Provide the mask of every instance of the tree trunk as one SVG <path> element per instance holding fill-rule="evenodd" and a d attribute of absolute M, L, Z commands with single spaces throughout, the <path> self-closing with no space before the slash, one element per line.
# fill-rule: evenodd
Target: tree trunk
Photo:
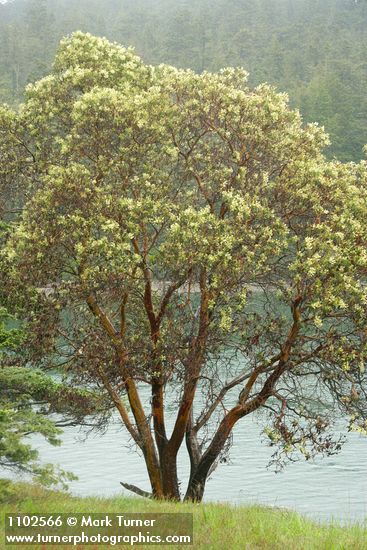
<path fill-rule="evenodd" d="M 203 499 L 206 481 L 207 475 L 201 475 L 197 474 L 191 478 L 187 492 L 185 496 L 185 500 L 200 503 Z"/>
<path fill-rule="evenodd" d="M 187 491 L 185 496 L 185 500 L 201 502 L 204 492 L 206 481 L 209 473 L 213 465 L 219 456 L 231 432 L 234 425 L 241 416 L 242 408 L 241 406 L 236 406 L 230 411 L 222 421 L 212 441 L 207 450 L 203 455 L 194 471 L 191 475 Z"/>
<path fill-rule="evenodd" d="M 202 457 L 196 432 L 194 432 L 193 427 L 193 411 L 191 408 L 191 411 L 186 431 L 186 447 L 189 455 L 190 461 L 190 476 L 188 484 L 188 487 L 190 487 L 194 476 L 198 466 Z"/>
<path fill-rule="evenodd" d="M 177 453 L 171 453 L 168 445 L 161 455 L 161 461 L 160 468 L 161 466 L 162 484 L 163 496 L 165 499 L 179 501 L 181 500 L 177 472 Z"/>

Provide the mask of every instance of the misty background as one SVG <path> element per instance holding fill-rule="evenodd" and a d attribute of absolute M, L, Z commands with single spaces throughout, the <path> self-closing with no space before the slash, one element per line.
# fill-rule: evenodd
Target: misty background
<path fill-rule="evenodd" d="M 152 64 L 167 63 L 180 67 L 188 67 L 200 72 L 204 70 L 215 71 L 225 66 L 244 66 L 250 73 L 251 86 L 266 81 L 289 93 L 292 106 L 300 109 L 305 121 L 316 121 L 325 126 L 333 141 L 327 155 L 346 161 L 357 161 L 364 157 L 363 147 L 367 142 L 367 0 L 115 0 L 10 0 L 0 3 L 0 101 L 14 105 L 20 102 L 25 85 L 49 73 L 59 39 L 77 29 L 114 40 L 126 46 L 133 46 L 144 61 Z"/>

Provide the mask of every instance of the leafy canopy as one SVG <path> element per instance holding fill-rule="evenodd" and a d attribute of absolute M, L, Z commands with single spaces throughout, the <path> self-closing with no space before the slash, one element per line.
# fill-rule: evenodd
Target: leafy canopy
<path fill-rule="evenodd" d="M 174 459 L 186 433 L 192 464 L 192 484 L 204 480 L 222 453 L 233 425 L 242 417 L 262 408 L 271 413 L 266 432 L 279 449 L 276 459 L 338 450 L 327 430 L 334 414 L 348 415 L 351 427 L 366 433 L 366 226 L 367 204 L 366 163 L 348 164 L 326 161 L 321 151 L 329 139 L 317 124 L 304 125 L 298 112 L 289 109 L 287 96 L 264 84 L 252 89 L 246 84 L 247 74 L 243 69 L 226 69 L 215 74 L 144 65 L 132 51 L 102 39 L 78 32 L 62 41 L 51 74 L 27 88 L 25 102 L 16 113 L 3 106 L 3 154 L 15 157 L 4 175 L 26 188 L 27 202 L 8 239 L 2 258 L 5 293 L 28 324 L 24 360 L 42 367 L 61 363 L 77 383 L 95 384 L 115 406 L 136 444 L 144 450 L 153 489 L 159 495 L 160 482 L 154 474 L 159 454 L 161 466 Z M 136 380 L 151 386 L 154 435 L 136 393 Z M 171 438 L 164 423 L 165 391 L 177 399 L 177 415 Z M 127 393 L 134 419 L 130 418 L 120 396 Z M 231 395 L 231 407 L 222 408 L 226 394 Z M 13 151 L 14 130 L 19 148 Z"/>

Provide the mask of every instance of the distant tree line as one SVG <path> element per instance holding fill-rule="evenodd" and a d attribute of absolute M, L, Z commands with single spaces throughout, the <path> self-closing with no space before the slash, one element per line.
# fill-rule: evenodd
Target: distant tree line
<path fill-rule="evenodd" d="M 255 84 L 266 81 L 277 85 L 280 90 L 289 92 L 293 106 L 300 109 L 306 121 L 317 121 L 324 124 L 333 141 L 328 153 L 342 160 L 358 160 L 363 156 L 362 147 L 367 141 L 366 119 L 367 115 L 367 63 L 365 53 L 367 49 L 367 2 L 351 0 L 199 0 L 195 2 L 170 0 L 103 0 L 14 0 L 0 5 L 0 100 L 13 104 L 21 99 L 24 86 L 48 73 L 60 37 L 78 29 L 109 38 L 125 45 L 132 45 L 147 63 L 169 63 L 179 67 L 189 67 L 199 72 L 205 69 L 215 71 L 224 66 L 244 66 L 250 73 L 250 83 Z"/>

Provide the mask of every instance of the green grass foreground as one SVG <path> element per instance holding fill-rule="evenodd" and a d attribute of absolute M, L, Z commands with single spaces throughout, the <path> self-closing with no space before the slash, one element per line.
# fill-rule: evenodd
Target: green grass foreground
<path fill-rule="evenodd" d="M 74 497 L 64 493 L 45 490 L 37 486 L 23 483 L 11 484 L 0 481 L 0 508 L 1 512 L 0 539 L 0 548 L 4 548 L 4 513 L 107 513 L 192 512 L 194 519 L 194 544 L 191 548 L 200 549 L 221 550 L 270 549 L 268 550 L 348 549 L 367 550 L 367 524 L 344 527 L 336 525 L 319 524 L 306 519 L 293 512 L 257 506 L 231 506 L 226 504 L 208 503 L 199 505 L 184 503 L 156 502 L 145 499 L 118 496 L 106 499 L 92 497 L 82 498 Z M 46 549 L 44 546 L 13 546 L 18 549 Z M 80 547 L 47 545 L 47 549 L 76 548 Z M 92 549 L 113 548 L 113 546 L 83 546 Z M 153 547 L 136 545 L 139 550 Z M 170 545 L 163 548 L 179 548 L 180 546 Z"/>

